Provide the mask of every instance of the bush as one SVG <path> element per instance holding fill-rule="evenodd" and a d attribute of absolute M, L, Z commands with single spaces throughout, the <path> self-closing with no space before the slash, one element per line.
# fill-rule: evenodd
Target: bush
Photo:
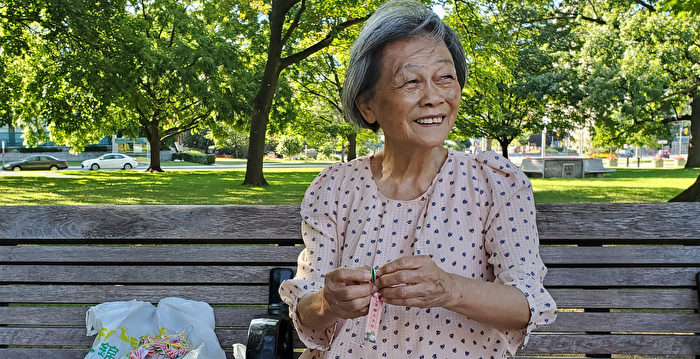
<path fill-rule="evenodd" d="M 85 147 L 84 152 L 111 152 L 111 150 L 112 150 L 110 146 L 100 145 L 91 145 Z"/>
<path fill-rule="evenodd" d="M 181 160 L 194 163 L 198 163 L 207 165 L 211 165 L 215 163 L 216 155 L 212 154 L 203 154 L 199 152 L 193 151 L 189 151 L 185 152 L 173 153 L 173 160 Z"/>
<path fill-rule="evenodd" d="M 50 152 L 62 152 L 62 149 L 57 147 L 41 147 L 27 148 L 19 147 L 21 148 L 17 148 L 17 151 L 21 153 L 31 153 Z"/>

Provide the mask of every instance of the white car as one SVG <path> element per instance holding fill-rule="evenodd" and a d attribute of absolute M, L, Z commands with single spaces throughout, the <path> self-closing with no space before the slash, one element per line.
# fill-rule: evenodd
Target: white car
<path fill-rule="evenodd" d="M 84 169 L 96 170 L 103 169 L 129 169 L 136 168 L 138 164 L 137 160 L 129 156 L 123 154 L 117 153 L 111 153 L 100 156 L 99 158 L 86 160 L 82 162 L 81 167 Z"/>

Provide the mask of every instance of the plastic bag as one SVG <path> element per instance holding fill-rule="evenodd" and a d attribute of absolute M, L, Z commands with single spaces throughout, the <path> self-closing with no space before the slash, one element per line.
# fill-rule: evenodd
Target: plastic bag
<path fill-rule="evenodd" d="M 134 300 L 102 303 L 89 309 L 86 314 L 87 336 L 97 335 L 90 350 L 84 359 L 121 359 L 138 345 L 138 341 L 142 336 L 161 333 L 173 334 L 185 330 L 190 342 L 195 349 L 189 352 L 183 359 L 225 359 L 226 357 L 214 332 L 214 315 L 212 307 L 205 302 L 193 301 L 180 298 L 171 297 L 162 299 L 155 308 L 151 303 Z"/>
<path fill-rule="evenodd" d="M 246 359 L 246 345 L 240 343 L 236 343 L 234 344 L 233 345 L 233 358 L 236 359 Z"/>

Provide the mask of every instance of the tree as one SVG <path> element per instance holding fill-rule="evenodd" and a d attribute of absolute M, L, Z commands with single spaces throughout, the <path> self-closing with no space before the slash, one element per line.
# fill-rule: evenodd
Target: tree
<path fill-rule="evenodd" d="M 567 31 L 551 21 L 541 20 L 541 6 L 508 2 L 473 2 L 457 1 L 449 20 L 462 36 L 468 58 L 470 72 L 455 130 L 462 136 L 495 139 L 500 143 L 504 157 L 508 157 L 508 145 L 524 131 L 540 131 L 548 120 L 550 127 L 563 128 L 572 127 L 572 116 L 566 111 L 560 110 L 561 106 L 554 106 L 565 91 L 574 89 L 569 80 L 570 75 L 565 67 L 554 67 L 554 53 L 567 49 Z"/>
<path fill-rule="evenodd" d="M 598 7 L 578 5 L 577 11 L 592 20 L 579 23 L 576 30 L 582 44 L 580 51 L 571 57 L 578 60 L 577 66 L 585 95 L 580 108 L 594 120 L 598 129 L 615 144 L 634 137 L 657 136 L 665 132 L 665 124 L 681 120 L 690 120 L 691 140 L 686 168 L 700 167 L 700 62 L 700 15 L 692 4 L 681 1 L 651 2 L 635 1 L 601 1 L 595 3 Z M 694 194 L 686 198 L 700 199 L 700 193 L 694 185 Z"/>
<path fill-rule="evenodd" d="M 258 91 L 254 98 L 250 128 L 250 143 L 244 184 L 256 186 L 266 185 L 267 183 L 263 175 L 263 162 L 265 139 L 271 109 L 281 72 L 290 66 L 299 62 L 331 44 L 341 31 L 351 26 L 362 23 L 369 15 L 365 4 L 358 5 L 355 1 L 338 1 L 334 2 L 303 0 L 272 0 L 272 4 L 258 7 L 266 15 L 265 22 L 269 27 L 266 38 L 267 50 L 265 65 Z"/>
<path fill-rule="evenodd" d="M 317 54 L 302 62 L 289 72 L 289 77 L 294 79 L 295 95 L 295 105 L 298 110 L 298 120 L 291 125 L 294 131 L 303 135 L 309 145 L 319 148 L 327 144 L 340 142 L 347 145 L 341 145 L 341 151 L 344 155 L 347 149 L 347 161 L 357 158 L 357 139 L 359 128 L 345 121 L 342 108 L 341 97 L 349 44 L 345 43 L 344 46 L 334 46 Z"/>
<path fill-rule="evenodd" d="M 22 91 L 12 100 L 15 117 L 13 121 L 28 129 L 25 134 L 31 145 L 45 140 L 44 129 L 48 129 L 51 140 L 71 146 L 73 151 L 79 151 L 87 145 L 120 130 L 132 137 L 143 135 L 149 140 L 152 156 L 148 171 L 161 172 L 159 151 L 162 140 L 199 127 L 214 127 L 217 121 L 226 120 L 232 112 L 244 110 L 248 107 L 231 87 L 239 82 L 232 80 L 245 78 L 240 54 L 222 34 L 227 29 L 214 27 L 219 15 L 215 5 L 189 1 L 139 1 L 123 0 L 105 3 L 74 0 L 60 3 L 31 2 L 43 14 L 40 22 L 25 23 L 23 35 L 31 37 L 35 44 L 14 60 L 24 65 L 21 76 L 24 80 Z"/>

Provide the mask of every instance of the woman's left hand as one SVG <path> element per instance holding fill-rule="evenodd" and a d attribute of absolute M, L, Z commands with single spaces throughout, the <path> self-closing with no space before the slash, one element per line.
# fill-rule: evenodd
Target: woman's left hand
<path fill-rule="evenodd" d="M 380 290 L 381 298 L 385 303 L 402 306 L 413 306 L 422 308 L 439 307 L 445 307 L 452 301 L 455 283 L 451 275 L 439 268 L 428 255 L 402 257 L 384 265 L 377 270 L 377 286 Z"/>

